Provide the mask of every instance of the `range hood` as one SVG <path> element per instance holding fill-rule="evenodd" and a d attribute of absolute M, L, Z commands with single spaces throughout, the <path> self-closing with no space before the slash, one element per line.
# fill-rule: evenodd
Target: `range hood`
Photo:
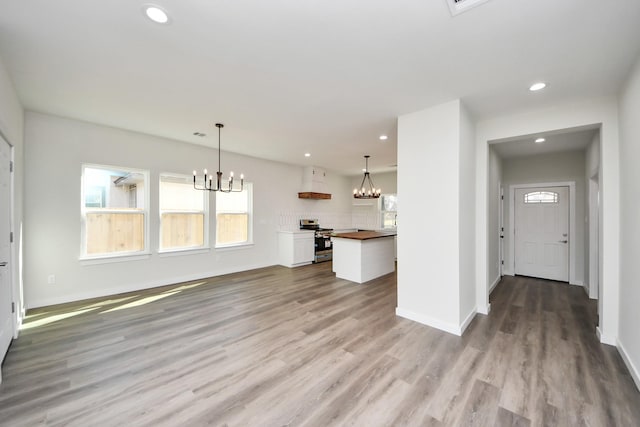
<path fill-rule="evenodd" d="M 313 199 L 322 200 L 331 199 L 331 194 L 329 194 L 327 190 L 326 177 L 326 172 L 324 169 L 314 166 L 309 166 L 304 169 L 302 183 L 302 191 L 298 193 L 298 198 L 305 199 Z"/>

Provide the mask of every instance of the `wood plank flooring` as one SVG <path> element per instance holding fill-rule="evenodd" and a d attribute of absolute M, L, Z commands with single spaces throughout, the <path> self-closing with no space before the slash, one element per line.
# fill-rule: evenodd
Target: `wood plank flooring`
<path fill-rule="evenodd" d="M 190 426 L 213 425 L 244 426 L 407 426 L 640 426 L 640 395 L 615 348 L 599 344 L 594 334 L 595 306 L 578 287 L 544 280 L 505 277 L 491 296 L 492 311 L 489 316 L 478 315 L 461 338 L 395 316 L 396 276 L 391 274 L 362 285 L 335 278 L 329 262 L 293 269 L 273 267 L 151 290 L 30 311 L 23 330 L 6 357 L 0 389 L 0 426 Z"/>

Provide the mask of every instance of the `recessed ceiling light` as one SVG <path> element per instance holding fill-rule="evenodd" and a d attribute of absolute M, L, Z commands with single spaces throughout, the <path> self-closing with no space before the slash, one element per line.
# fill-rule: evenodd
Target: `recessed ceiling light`
<path fill-rule="evenodd" d="M 529 90 L 532 91 L 538 91 L 544 89 L 547 85 L 547 84 L 543 82 L 539 82 L 530 86 Z"/>
<path fill-rule="evenodd" d="M 380 135 L 379 139 L 383 141 L 388 139 L 388 136 L 386 135 Z"/>
<path fill-rule="evenodd" d="M 311 157 L 311 154 L 309 153 L 305 153 L 304 156 L 307 157 Z"/>
<path fill-rule="evenodd" d="M 537 138 L 535 141 L 535 143 L 540 144 L 545 142 L 547 140 L 544 138 Z"/>
<path fill-rule="evenodd" d="M 154 22 L 161 24 L 166 24 L 170 21 L 168 15 L 165 10 L 156 5 L 150 5 L 150 4 L 143 7 L 144 12 L 147 17 Z"/>

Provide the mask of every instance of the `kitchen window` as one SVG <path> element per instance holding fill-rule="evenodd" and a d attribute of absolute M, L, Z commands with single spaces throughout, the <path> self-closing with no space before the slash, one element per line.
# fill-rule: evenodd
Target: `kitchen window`
<path fill-rule="evenodd" d="M 252 243 L 252 184 L 245 182 L 243 191 L 230 193 L 216 192 L 216 247 L 225 247 L 234 246 Z"/>
<path fill-rule="evenodd" d="M 161 174 L 159 190 L 160 222 L 160 241 L 159 248 L 161 252 L 203 248 L 208 245 L 208 192 L 195 191 L 193 187 L 192 176 L 168 174 Z"/>
<path fill-rule="evenodd" d="M 397 228 L 397 194 L 383 194 L 381 197 L 381 224 L 383 229 L 392 228 Z"/>
<path fill-rule="evenodd" d="M 148 210 L 148 171 L 97 165 L 82 165 L 81 204 L 81 258 L 97 258 L 146 253 L 148 246 L 147 226 Z"/>

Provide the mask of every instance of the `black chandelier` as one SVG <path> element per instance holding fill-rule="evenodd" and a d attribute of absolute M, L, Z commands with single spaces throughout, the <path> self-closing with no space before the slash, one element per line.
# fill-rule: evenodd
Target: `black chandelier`
<path fill-rule="evenodd" d="M 366 164 L 364 171 L 364 176 L 361 184 L 359 190 L 358 188 L 354 189 L 353 193 L 353 197 L 359 199 L 368 199 L 379 198 L 381 194 L 381 188 L 376 189 L 373 184 L 368 169 L 368 163 L 369 155 L 364 156 Z M 368 187 L 364 187 L 366 183 Z"/>
<path fill-rule="evenodd" d="M 221 129 L 225 126 L 219 122 L 214 125 L 218 128 L 219 133 L 218 156 L 218 168 L 215 185 L 213 182 L 213 175 L 208 175 L 207 169 L 204 169 L 204 178 L 200 186 L 197 185 L 197 172 L 193 170 L 193 185 L 196 190 L 209 191 L 215 192 L 218 191 L 226 193 L 243 191 L 244 174 L 240 174 L 240 188 L 233 189 L 234 179 L 234 173 L 231 171 L 228 178 L 228 185 L 226 189 L 222 187 L 222 174 L 220 165 L 221 153 L 220 145 L 221 135 Z"/>

